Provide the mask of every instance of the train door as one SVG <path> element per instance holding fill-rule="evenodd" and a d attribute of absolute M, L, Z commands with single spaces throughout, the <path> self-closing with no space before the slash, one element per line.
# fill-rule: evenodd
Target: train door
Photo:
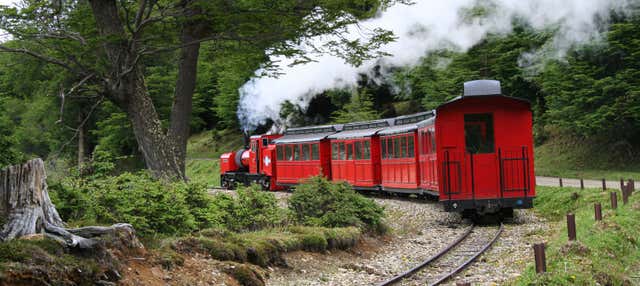
<path fill-rule="evenodd" d="M 261 155 L 259 152 L 260 152 L 260 148 L 258 148 L 259 141 L 259 138 L 251 138 L 250 143 L 250 149 L 251 151 L 249 155 L 250 162 L 249 165 L 249 173 L 256 174 L 260 172 L 259 168 L 260 168 L 259 160 Z"/>
<path fill-rule="evenodd" d="M 470 185 L 473 198 L 484 198 L 495 197 L 496 191 L 500 189 L 499 184 L 497 160 L 495 144 L 494 129 L 494 118 L 492 113 L 482 113 L 478 114 L 464 114 L 465 153 L 468 155 L 468 165 Z"/>

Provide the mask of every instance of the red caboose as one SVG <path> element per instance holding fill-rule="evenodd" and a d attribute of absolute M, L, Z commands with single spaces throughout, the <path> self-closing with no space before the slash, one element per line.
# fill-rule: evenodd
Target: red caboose
<path fill-rule="evenodd" d="M 430 178 L 422 181 L 423 185 L 429 188 L 434 187 L 433 174 L 439 174 L 438 188 L 440 199 L 447 211 L 475 210 L 479 213 L 494 212 L 502 209 L 531 208 L 535 194 L 535 183 L 533 153 L 532 118 L 530 103 L 525 100 L 502 95 L 499 81 L 480 80 L 464 83 L 464 94 L 436 108 L 435 129 L 435 147 L 432 141 L 427 150 L 432 154 L 434 149 L 437 154 L 437 171 L 433 167 L 433 155 L 424 155 L 421 163 L 427 167 Z M 431 136 L 433 128 L 428 122 L 424 122 L 421 134 Z M 427 144 L 432 139 L 423 139 Z"/>

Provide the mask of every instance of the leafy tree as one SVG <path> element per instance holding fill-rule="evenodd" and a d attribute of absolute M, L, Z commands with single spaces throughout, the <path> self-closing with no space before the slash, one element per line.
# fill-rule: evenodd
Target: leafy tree
<path fill-rule="evenodd" d="M 379 113 L 374 108 L 373 102 L 366 88 L 361 89 L 353 92 L 349 103 L 343 106 L 345 107 L 333 113 L 333 121 L 336 123 L 344 123 L 364 121 L 374 120 L 379 118 Z"/>
<path fill-rule="evenodd" d="M 3 104 L 2 97 L 0 97 L 0 150 L 4 150 L 0 154 L 0 168 L 4 167 L 4 166 L 16 163 L 20 158 L 20 154 L 16 150 L 17 141 L 14 136 L 11 122 L 4 114 L 4 108 Z"/>
<path fill-rule="evenodd" d="M 300 44 L 317 35 L 336 34 L 340 39 L 317 49 L 339 55 L 354 64 L 377 55 L 375 51 L 380 45 L 393 39 L 390 31 L 378 30 L 373 31 L 368 42 L 353 41 L 340 36 L 349 24 L 357 22 L 359 18 L 372 16 L 380 7 L 394 1 L 355 0 L 347 1 L 328 0 L 318 1 L 207 1 L 202 0 L 166 1 L 151 0 L 133 1 L 100 0 L 80 1 L 46 1 L 26 0 L 22 9 L 6 8 L 1 9 L 0 27 L 12 34 L 15 40 L 11 43 L 0 45 L 0 51 L 22 54 L 36 59 L 53 67 L 66 86 L 71 82 L 88 87 L 92 93 L 113 103 L 126 113 L 147 166 L 155 176 L 184 179 L 186 144 L 189 133 L 201 43 L 210 42 L 221 48 L 228 42 L 246 42 L 266 50 L 266 54 L 281 54 L 300 57 L 300 62 L 307 61 Z M 168 122 L 165 126 L 159 113 L 161 104 L 156 103 L 149 89 L 148 68 L 163 54 L 170 54 L 177 59 L 173 96 Z M 265 68 L 274 68 L 273 63 L 264 63 Z M 159 82 L 167 82 L 162 77 Z M 170 77 L 172 72 L 163 75 Z"/>

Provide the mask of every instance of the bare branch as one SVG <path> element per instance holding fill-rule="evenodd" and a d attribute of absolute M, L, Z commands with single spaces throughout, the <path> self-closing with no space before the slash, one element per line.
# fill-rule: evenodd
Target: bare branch
<path fill-rule="evenodd" d="M 57 151 L 48 157 L 52 158 L 57 158 L 68 145 L 75 140 L 78 135 L 80 130 L 88 121 L 97 107 L 104 101 L 104 96 L 101 96 L 101 97 L 90 109 L 87 116 L 86 116 L 76 130 L 73 136 L 66 142 L 62 145 L 58 151 Z"/>
<path fill-rule="evenodd" d="M 85 74 L 85 72 L 79 71 L 69 65 L 69 64 L 58 59 L 52 58 L 32 51 L 27 49 L 22 48 L 18 49 L 11 48 L 1 45 L 0 46 L 0 51 L 3 52 L 19 53 L 28 55 L 41 60 L 64 68 L 74 73 Z"/>
<path fill-rule="evenodd" d="M 138 31 L 138 29 L 142 20 L 144 13 L 146 8 L 147 2 L 146 0 L 140 0 L 139 8 L 137 12 L 134 24 L 136 31 Z"/>
<path fill-rule="evenodd" d="M 76 90 L 78 88 L 83 85 L 86 81 L 93 77 L 95 74 L 92 73 L 87 76 L 80 81 L 76 84 L 66 93 L 65 93 L 63 88 L 61 87 L 59 96 L 61 99 L 60 115 L 59 120 L 55 122 L 58 123 L 62 123 L 63 121 L 64 108 L 65 104 L 65 100 L 68 95 L 72 95 Z"/>

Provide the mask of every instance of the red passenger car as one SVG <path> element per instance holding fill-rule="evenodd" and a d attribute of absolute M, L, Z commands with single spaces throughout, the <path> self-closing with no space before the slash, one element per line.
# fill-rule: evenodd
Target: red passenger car
<path fill-rule="evenodd" d="M 276 145 L 276 172 L 278 175 L 275 182 L 279 186 L 291 186 L 297 184 L 302 180 L 313 176 L 322 175 L 331 179 L 331 151 L 329 143 L 328 136 L 333 134 L 340 130 L 340 125 L 328 125 L 324 126 L 319 126 L 288 129 L 283 136 L 273 141 Z"/>
<path fill-rule="evenodd" d="M 393 126 L 378 132 L 381 144 L 381 186 L 382 190 L 391 192 L 423 194 L 423 190 L 420 188 L 418 158 L 417 157 L 416 137 L 417 123 L 433 116 L 433 112 L 425 112 L 412 115 L 398 117 L 393 119 Z"/>
<path fill-rule="evenodd" d="M 482 80 L 464 83 L 464 96 L 458 97 L 436 108 L 435 128 L 439 181 L 438 187 L 440 199 L 447 211 L 457 211 L 472 210 L 480 213 L 497 211 L 501 209 L 530 208 L 535 194 L 535 182 L 533 157 L 532 112 L 528 101 L 502 95 L 499 81 Z M 425 156 L 425 161 L 430 161 L 429 157 Z M 424 126 L 431 126 L 425 122 Z"/>
<path fill-rule="evenodd" d="M 352 185 L 355 189 L 372 190 L 378 190 L 381 181 L 380 162 L 380 141 L 377 132 L 390 126 L 388 119 L 374 121 L 345 124 L 341 132 L 336 133 L 328 137 L 331 141 L 332 152 L 331 169 L 332 179 L 335 181 L 345 181 Z"/>

